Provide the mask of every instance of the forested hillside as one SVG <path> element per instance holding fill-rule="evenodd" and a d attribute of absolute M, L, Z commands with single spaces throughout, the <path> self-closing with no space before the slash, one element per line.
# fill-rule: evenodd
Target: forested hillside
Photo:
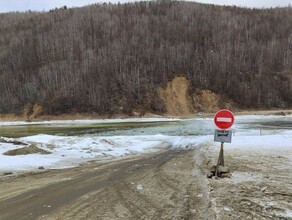
<path fill-rule="evenodd" d="M 48 12 L 33 12 L 0 14 L 0 113 L 18 113 L 29 103 L 37 103 L 43 107 L 45 113 L 50 114 L 73 112 L 96 112 L 101 114 L 130 113 L 135 109 L 142 109 L 146 111 L 163 113 L 166 107 L 158 93 L 158 87 L 166 87 L 167 83 L 177 76 L 184 76 L 191 82 L 187 93 L 191 94 L 201 89 L 207 89 L 230 98 L 242 108 L 265 108 L 278 107 L 283 108 L 292 107 L 292 8 L 267 9 L 263 10 L 232 7 L 223 7 L 186 2 L 168 1 L 156 1 L 121 4 L 98 4 L 82 8 L 70 9 L 64 8 Z"/>

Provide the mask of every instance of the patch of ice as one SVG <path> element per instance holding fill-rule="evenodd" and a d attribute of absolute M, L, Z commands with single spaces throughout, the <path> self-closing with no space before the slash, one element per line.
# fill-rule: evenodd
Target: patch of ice
<path fill-rule="evenodd" d="M 292 210 L 286 210 L 286 212 L 284 213 L 282 213 L 282 217 L 287 218 L 292 218 Z"/>
<path fill-rule="evenodd" d="M 141 184 L 139 184 L 136 186 L 137 190 L 143 190 L 144 188 L 145 187 Z"/>
<path fill-rule="evenodd" d="M 231 208 L 224 206 L 223 210 L 224 208 L 224 211 L 230 212 L 231 210 L 232 212 Z"/>
<path fill-rule="evenodd" d="M 229 179 L 235 183 L 247 182 L 251 181 L 253 182 L 257 182 L 261 181 L 263 177 L 261 176 L 263 175 L 257 174 L 253 174 L 246 172 L 241 172 L 235 171 L 234 173 L 233 171 L 231 178 Z"/>

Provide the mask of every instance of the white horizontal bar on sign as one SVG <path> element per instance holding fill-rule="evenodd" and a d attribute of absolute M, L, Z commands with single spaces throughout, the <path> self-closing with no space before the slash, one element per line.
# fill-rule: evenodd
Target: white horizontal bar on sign
<path fill-rule="evenodd" d="M 222 117 L 218 117 L 217 120 L 217 122 L 227 122 L 231 123 L 232 122 L 232 118 Z"/>

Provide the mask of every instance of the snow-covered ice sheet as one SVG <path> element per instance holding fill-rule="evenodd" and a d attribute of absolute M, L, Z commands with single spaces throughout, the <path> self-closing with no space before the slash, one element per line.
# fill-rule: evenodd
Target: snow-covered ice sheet
<path fill-rule="evenodd" d="M 286 133 L 281 135 L 277 134 L 273 135 L 262 135 L 254 136 L 256 135 L 248 136 L 238 136 L 232 137 L 232 143 L 225 143 L 225 146 L 229 149 L 242 148 L 246 148 L 246 149 L 250 148 L 257 149 L 291 149 L 292 151 L 292 131 L 288 132 L 284 132 Z"/>

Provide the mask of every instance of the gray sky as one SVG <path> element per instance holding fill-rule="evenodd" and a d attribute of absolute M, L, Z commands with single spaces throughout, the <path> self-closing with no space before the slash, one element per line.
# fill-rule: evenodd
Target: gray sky
<path fill-rule="evenodd" d="M 47 11 L 56 7 L 60 7 L 65 5 L 69 7 L 77 7 L 95 3 L 106 2 L 118 3 L 132 2 L 136 0 L 103 0 L 105 1 L 99 0 L 0 0 L 0 12 L 21 11 L 25 11 L 29 10 L 36 11 L 43 11 L 43 10 Z M 282 7 L 292 5 L 292 0 L 197 0 L 193 0 L 197 2 L 216 4 L 219 5 L 234 5 L 246 7 L 258 7 L 256 8 L 268 7 L 266 8 L 279 6 Z"/>

